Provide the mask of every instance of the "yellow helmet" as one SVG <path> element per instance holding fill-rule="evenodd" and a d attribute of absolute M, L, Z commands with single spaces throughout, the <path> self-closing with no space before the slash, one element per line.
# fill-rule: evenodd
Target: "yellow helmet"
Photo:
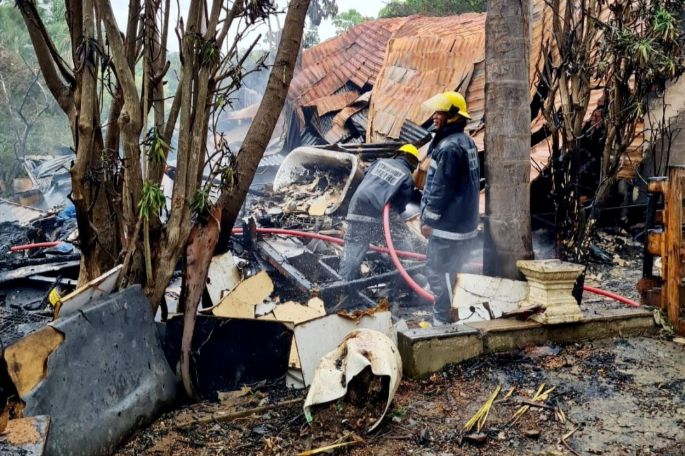
<path fill-rule="evenodd" d="M 399 148 L 399 150 L 415 157 L 418 159 L 418 149 L 414 146 L 411 144 L 406 144 Z"/>
<path fill-rule="evenodd" d="M 467 107 L 466 102 L 463 96 L 457 92 L 452 91 L 448 91 L 436 95 L 429 99 L 423 102 L 423 106 L 435 112 L 445 112 L 449 113 L 449 117 L 453 117 L 458 114 L 465 118 L 469 119 L 471 118 L 467 111 Z"/>

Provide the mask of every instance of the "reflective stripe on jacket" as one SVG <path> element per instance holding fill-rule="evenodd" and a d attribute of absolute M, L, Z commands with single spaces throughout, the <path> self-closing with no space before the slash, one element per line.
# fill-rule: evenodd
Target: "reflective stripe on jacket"
<path fill-rule="evenodd" d="M 448 240 L 464 240 L 475 237 L 479 216 L 478 212 L 480 177 L 477 147 L 469 135 L 464 132 L 464 123 L 449 125 L 451 133 L 438 142 L 431 157 L 432 179 L 426 195 L 421 217 L 423 223 L 433 228 L 431 235 Z"/>
<path fill-rule="evenodd" d="M 388 159 L 379 159 L 368 168 L 362 181 L 352 197 L 348 210 L 348 219 L 362 221 L 361 217 L 372 217 L 379 221 L 385 203 L 390 202 L 392 208 L 399 213 L 403 213 L 411 198 L 413 187 L 412 168 L 410 163 L 404 156 Z"/>

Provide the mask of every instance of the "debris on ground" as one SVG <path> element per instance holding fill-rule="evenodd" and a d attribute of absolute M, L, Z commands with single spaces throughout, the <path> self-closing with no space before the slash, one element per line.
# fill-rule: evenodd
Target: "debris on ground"
<path fill-rule="evenodd" d="M 223 296 L 217 304 L 212 307 L 201 310 L 202 313 L 209 314 L 219 317 L 236 318 L 255 318 L 255 306 L 263 302 L 270 296 L 273 291 L 273 283 L 265 270 L 240 282 Z"/>
<path fill-rule="evenodd" d="M 359 413 L 351 424 L 355 428 L 368 428 L 368 432 L 373 431 L 380 424 L 388 409 L 399 386 L 402 374 L 402 361 L 396 346 L 392 340 L 380 332 L 367 329 L 358 329 L 350 333 L 335 350 L 322 357 L 316 369 L 304 406 L 305 417 L 310 424 L 314 420 L 312 406 L 325 405 L 342 398 L 358 409 Z M 364 412 L 371 412 L 365 416 Z"/>
<path fill-rule="evenodd" d="M 152 422 L 163 412 L 168 411 L 175 400 L 177 388 L 175 377 L 165 360 L 148 303 L 138 285 L 104 298 L 72 314 L 50 323 L 50 318 L 44 321 L 43 326 L 25 334 L 17 334 L 10 338 L 7 327 L 3 333 L 3 340 L 7 345 L 3 355 L 16 395 L 25 407 L 22 412 L 24 417 L 45 415 L 50 417 L 50 428 L 46 448 L 46 454 L 106 454 L 123 443 L 136 429 Z"/>
<path fill-rule="evenodd" d="M 503 314 L 517 310 L 520 302 L 524 301 L 528 295 L 529 289 L 528 281 L 519 281 L 473 274 L 459 273 L 455 284 L 452 305 L 452 321 L 467 322 L 490 320 L 502 317 Z"/>
<path fill-rule="evenodd" d="M 300 323 L 295 326 L 294 333 L 295 340 L 302 370 L 302 387 L 311 385 L 316 375 L 315 372 L 320 360 L 327 354 L 335 350 L 354 330 L 365 329 L 376 331 L 388 337 L 393 344 L 397 343 L 396 329 L 393 324 L 391 312 L 385 307 L 380 306 L 380 310 L 369 315 L 362 315 L 357 319 L 337 314 L 329 315 Z"/>
<path fill-rule="evenodd" d="M 683 347 L 667 341 L 645 338 L 629 338 L 567 345 L 556 355 L 539 358 L 513 359 L 491 355 L 448 368 L 421 381 L 402 380 L 387 417 L 375 431 L 365 435 L 352 428 L 355 417 L 345 415 L 346 407 L 335 402 L 330 407 L 336 410 L 324 424 L 322 411 L 317 413 L 311 426 L 307 425 L 302 409 L 303 392 L 289 390 L 282 386 L 258 387 L 265 395 L 250 397 L 240 410 L 275 404 L 300 397 L 298 402 L 218 424 L 211 422 L 191 428 L 178 429 L 176 419 L 191 410 L 198 418 L 217 412 L 208 404 L 201 404 L 166 415 L 150 428 L 142 431 L 118 452 L 118 456 L 182 455 L 223 450 L 237 456 L 278 454 L 289 456 L 330 444 L 350 432 L 362 436 L 365 443 L 351 446 L 344 451 L 351 456 L 411 454 L 504 456 L 570 454 L 559 440 L 574 429 L 580 428 L 564 440 L 579 454 L 630 454 L 676 456 L 685 453 L 685 429 L 682 425 L 685 394 L 682 386 Z M 486 401 L 499 384 L 503 391 L 515 390 L 508 399 L 495 399 L 481 434 L 488 436 L 483 444 L 459 439 L 461 429 Z M 531 401 L 543 382 L 546 389 L 555 388 L 541 406 L 561 409 L 567 418 L 565 424 L 558 420 L 549 408 L 531 407 L 512 428 L 507 425 L 524 400 Z"/>

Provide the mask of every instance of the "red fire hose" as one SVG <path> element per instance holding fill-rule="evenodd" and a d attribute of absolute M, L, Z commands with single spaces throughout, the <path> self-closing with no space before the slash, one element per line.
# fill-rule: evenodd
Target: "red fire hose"
<path fill-rule="evenodd" d="M 61 244 L 61 242 L 43 242 L 41 243 L 27 244 L 14 246 L 10 248 L 10 251 L 15 251 L 47 247 L 53 247 L 59 244 Z"/>
<path fill-rule="evenodd" d="M 306 237 L 336 243 L 341 245 L 345 242 L 342 239 L 317 233 L 315 233 L 293 230 L 270 228 L 257 228 L 257 233 L 268 234 L 278 234 L 299 237 Z M 411 252 L 401 251 L 396 251 L 396 254 L 403 257 L 421 260 L 425 260 L 425 255 Z M 390 250 L 386 248 L 370 245 L 370 250 L 386 253 L 390 253 Z M 231 230 L 233 234 L 241 233 L 244 229 L 240 228 L 235 228 Z"/>
<path fill-rule="evenodd" d="M 584 290 L 589 292 L 611 298 L 632 307 L 639 307 L 640 303 L 636 302 L 624 297 L 611 292 L 607 291 L 597 288 L 585 285 L 583 288 Z"/>
<path fill-rule="evenodd" d="M 390 232 L 389 209 L 389 204 L 385 204 L 383 211 L 383 221 L 385 238 L 393 263 L 407 284 L 421 297 L 431 302 L 434 302 L 434 296 L 421 287 L 411 278 L 402 265 L 394 248 Z"/>
<path fill-rule="evenodd" d="M 429 293 L 414 282 L 403 267 L 395 253 L 390 233 L 389 212 L 389 204 L 385 204 L 383 211 L 383 217 L 385 238 L 394 264 L 408 285 L 422 297 L 432 302 L 434 301 L 434 297 Z M 582 290 L 592 293 L 608 297 L 633 307 L 639 307 L 640 304 L 622 296 L 597 288 L 585 285 Z"/>
<path fill-rule="evenodd" d="M 395 251 L 390 233 L 389 212 L 389 204 L 386 204 L 383 211 L 383 217 L 384 231 L 387 248 L 370 245 L 371 250 L 390 254 L 392 261 L 407 284 L 422 297 L 427 300 L 433 302 L 435 297 L 429 293 L 418 285 L 408 274 L 397 257 L 400 256 L 421 260 L 426 260 L 426 255 L 411 252 L 401 251 Z M 264 234 L 277 234 L 301 237 L 306 237 L 341 244 L 345 243 L 342 239 L 317 233 L 306 232 L 302 231 L 271 228 L 257 228 L 257 232 Z M 598 288 L 587 286 L 583 287 L 584 291 L 608 297 L 633 307 L 639 307 L 640 304 L 622 296 Z M 15 251 L 38 248 L 49 247 L 54 247 L 62 242 L 44 242 L 39 243 L 19 245 L 11 247 L 9 251 Z M 243 228 L 234 228 L 232 231 L 233 234 L 241 233 Z"/>

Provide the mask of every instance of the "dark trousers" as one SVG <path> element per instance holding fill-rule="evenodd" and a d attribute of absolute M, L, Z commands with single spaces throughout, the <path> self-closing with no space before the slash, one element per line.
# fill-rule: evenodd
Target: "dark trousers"
<path fill-rule="evenodd" d="M 359 276 L 360 268 L 368 249 L 369 244 L 380 246 L 386 246 L 382 218 L 379 214 L 377 222 L 356 221 L 348 220 L 345 234 L 343 251 L 340 258 L 339 273 L 346 280 L 354 280 Z M 411 250 L 411 240 L 409 230 L 401 218 L 400 213 L 390 210 L 390 225 L 393 244 L 397 250 Z"/>
<path fill-rule="evenodd" d="M 461 272 L 471 255 L 473 244 L 471 240 L 455 241 L 431 236 L 428 243 L 427 254 L 427 269 L 428 281 L 435 300 L 433 306 L 433 316 L 434 324 L 449 324 L 451 320 L 450 314 L 452 303 L 452 291 L 456 273 Z"/>

